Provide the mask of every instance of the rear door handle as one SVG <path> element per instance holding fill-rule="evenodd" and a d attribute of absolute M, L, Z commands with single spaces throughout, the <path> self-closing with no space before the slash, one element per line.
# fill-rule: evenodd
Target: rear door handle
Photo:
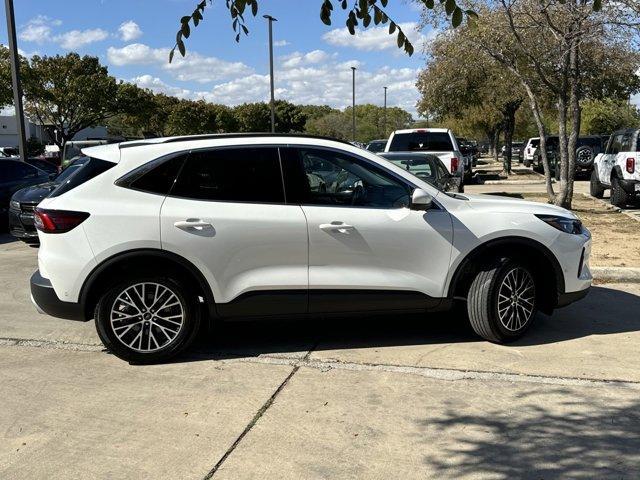
<path fill-rule="evenodd" d="M 198 230 L 202 230 L 214 227 L 211 223 L 197 219 L 190 219 L 185 221 L 178 221 L 174 223 L 175 227 L 183 230 L 194 229 Z"/>
<path fill-rule="evenodd" d="M 350 225 L 340 222 L 333 222 L 328 224 L 319 224 L 319 228 L 324 231 L 338 231 L 342 233 L 345 233 L 350 230 L 354 230 L 355 228 L 354 226 Z"/>

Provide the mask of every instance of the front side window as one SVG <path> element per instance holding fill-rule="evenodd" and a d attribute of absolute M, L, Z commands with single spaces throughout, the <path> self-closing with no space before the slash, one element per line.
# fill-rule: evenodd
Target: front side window
<path fill-rule="evenodd" d="M 283 148 L 281 150 L 288 202 L 307 205 L 347 206 L 370 208 L 400 208 L 409 206 L 411 190 L 408 186 L 381 168 L 361 159 L 335 151 L 309 148 Z"/>
<path fill-rule="evenodd" d="M 285 203 L 278 152 L 276 148 L 251 148 L 243 147 L 193 151 L 189 155 L 179 175 L 171 192 L 172 196 L 182 197 L 201 200 L 239 202 L 268 203 Z"/>

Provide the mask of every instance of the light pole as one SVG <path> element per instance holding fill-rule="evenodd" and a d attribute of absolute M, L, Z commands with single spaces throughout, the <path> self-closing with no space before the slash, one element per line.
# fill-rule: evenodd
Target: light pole
<path fill-rule="evenodd" d="M 271 133 L 275 133 L 275 110 L 274 87 L 274 74 L 273 51 L 273 42 L 272 25 L 274 21 L 277 21 L 277 19 L 269 15 L 264 15 L 262 16 L 268 20 L 269 30 L 269 46 L 270 68 L 270 100 L 271 122 Z"/>
<path fill-rule="evenodd" d="M 14 96 L 14 101 L 19 147 L 19 153 L 22 161 L 26 161 L 27 153 L 26 149 L 25 128 L 24 116 L 22 100 L 22 90 L 20 80 L 20 71 L 19 56 L 17 46 L 13 0 L 5 0 L 5 4 L 9 45 L 13 92 Z"/>
<path fill-rule="evenodd" d="M 387 86 L 384 87 L 384 119 L 383 123 L 384 129 L 384 135 L 386 138 L 387 126 Z"/>
<path fill-rule="evenodd" d="M 356 139 L 356 123 L 355 100 L 355 77 L 356 67 L 351 67 L 352 71 L 352 128 L 353 140 L 355 143 Z"/>

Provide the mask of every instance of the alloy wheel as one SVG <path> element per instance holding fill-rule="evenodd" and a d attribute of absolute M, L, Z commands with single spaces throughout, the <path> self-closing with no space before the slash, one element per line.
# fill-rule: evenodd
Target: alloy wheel
<path fill-rule="evenodd" d="M 534 313 L 535 305 L 535 285 L 531 274 L 523 268 L 519 267 L 515 267 L 507 272 L 503 279 L 498 291 L 498 314 L 499 320 L 503 327 L 509 331 L 514 332 L 519 330 L 526 326 Z"/>
<path fill-rule="evenodd" d="M 111 307 L 110 318 L 111 327 L 118 340 L 128 348 L 141 353 L 149 353 L 157 351 L 171 344 L 178 336 L 184 325 L 185 313 L 182 303 L 176 293 L 166 286 L 158 283 L 150 282 L 132 284 L 118 294 Z"/>

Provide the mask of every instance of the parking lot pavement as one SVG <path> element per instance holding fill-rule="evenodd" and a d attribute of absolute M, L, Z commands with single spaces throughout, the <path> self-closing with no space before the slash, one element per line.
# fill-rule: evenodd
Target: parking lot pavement
<path fill-rule="evenodd" d="M 0 239 L 0 478 L 157 478 L 385 478 L 401 476 L 409 478 L 637 478 L 640 474 L 640 358 L 636 353 L 640 338 L 640 285 L 598 285 L 583 301 L 548 316 L 540 315 L 525 339 L 508 346 L 490 344 L 475 337 L 459 315 L 316 319 L 271 322 L 247 322 L 219 325 L 176 363 L 144 367 L 129 365 L 102 351 L 92 324 L 58 320 L 35 313 L 28 298 L 28 277 L 36 267 L 36 249 Z"/>

